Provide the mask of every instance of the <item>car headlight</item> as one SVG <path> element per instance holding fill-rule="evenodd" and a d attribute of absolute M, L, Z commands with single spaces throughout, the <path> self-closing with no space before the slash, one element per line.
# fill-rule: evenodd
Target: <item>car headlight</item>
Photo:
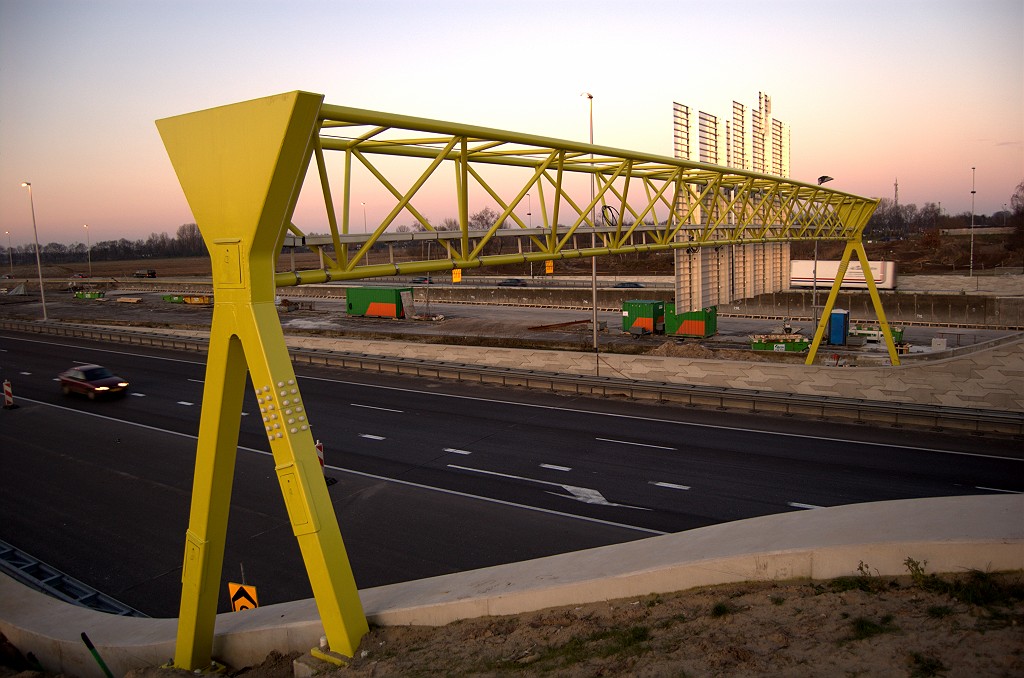
<path fill-rule="evenodd" d="M 130 384 L 127 382 L 120 382 L 119 381 L 118 386 L 123 388 L 128 386 Z"/>
<path fill-rule="evenodd" d="M 105 391 L 109 390 L 109 387 L 105 386 L 97 386 L 99 387 L 95 387 L 94 390 L 99 391 Z"/>

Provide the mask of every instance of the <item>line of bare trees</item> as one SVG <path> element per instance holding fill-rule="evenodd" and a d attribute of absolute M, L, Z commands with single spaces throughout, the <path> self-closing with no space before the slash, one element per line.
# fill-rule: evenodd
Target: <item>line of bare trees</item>
<path fill-rule="evenodd" d="M 179 225 L 174 238 L 165 233 L 153 233 L 147 239 L 131 240 L 124 238 L 93 243 L 90 248 L 84 243 L 77 243 L 70 245 L 54 242 L 40 246 L 40 257 L 43 263 L 54 265 L 87 261 L 90 256 L 93 261 L 111 261 L 150 258 L 170 258 L 203 256 L 207 255 L 207 250 L 196 223 Z M 14 264 L 35 264 L 35 243 L 30 243 L 12 248 L 10 257 Z"/>

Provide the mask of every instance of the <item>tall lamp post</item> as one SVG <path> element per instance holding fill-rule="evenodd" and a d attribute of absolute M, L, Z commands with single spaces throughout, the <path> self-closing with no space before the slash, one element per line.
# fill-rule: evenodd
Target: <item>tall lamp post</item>
<path fill-rule="evenodd" d="M 599 375 L 599 363 L 598 354 L 599 350 L 598 335 L 596 271 L 596 256 L 592 256 L 592 329 L 593 347 L 595 354 L 595 375 Z M 596 248 L 596 219 L 594 215 L 593 206 L 595 190 L 594 176 L 591 172 L 590 182 L 591 194 L 592 248 Z M 587 91 L 580 95 L 587 97 L 589 106 L 589 142 L 592 146 L 594 142 L 593 121 L 593 95 Z M 593 160 L 593 153 L 590 154 L 591 160 Z"/>
<path fill-rule="evenodd" d="M 812 273 L 813 280 L 812 285 L 812 306 L 814 322 L 814 327 L 817 328 L 818 322 L 817 289 L 817 273 L 818 251 L 818 239 L 815 240 L 814 263 Z M 823 175 L 818 178 L 817 183 L 819 186 L 834 179 L 831 176 Z"/>
<path fill-rule="evenodd" d="M 976 168 L 972 166 L 972 189 L 971 193 L 972 197 L 971 222 L 970 251 L 970 261 L 969 276 L 973 278 L 974 252 L 974 239 L 975 217 L 975 197 L 976 193 L 975 186 L 975 176 Z"/>
<path fill-rule="evenodd" d="M 89 234 L 89 228 L 87 224 L 82 226 L 85 230 L 87 239 L 87 250 L 88 264 L 89 276 L 92 277 L 91 256 L 91 244 Z"/>
<path fill-rule="evenodd" d="M 8 248 L 9 252 L 9 256 L 10 274 L 13 279 L 13 252 L 11 242 L 11 235 L 9 230 L 5 232 L 8 237 L 9 246 Z"/>
<path fill-rule="evenodd" d="M 43 318 L 44 321 L 48 320 L 46 308 L 45 296 L 41 266 L 41 261 L 37 230 L 34 209 L 34 200 L 32 190 L 31 182 L 22 182 L 21 186 L 27 188 L 29 193 L 33 227 L 37 268 L 40 290 Z"/>

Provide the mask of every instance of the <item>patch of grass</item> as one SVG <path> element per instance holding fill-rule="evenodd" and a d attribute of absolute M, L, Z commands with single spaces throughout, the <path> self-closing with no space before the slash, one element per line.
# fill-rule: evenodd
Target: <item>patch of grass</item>
<path fill-rule="evenodd" d="M 545 649 L 531 665 L 539 668 L 544 666 L 567 667 L 595 657 L 607 658 L 614 655 L 631 656 L 643 654 L 649 649 L 645 643 L 651 639 L 650 629 L 645 626 L 633 626 L 625 629 L 608 629 L 595 632 L 587 636 L 575 636 L 562 645 Z"/>
<path fill-rule="evenodd" d="M 713 618 L 719 618 L 734 613 L 736 610 L 729 603 L 722 601 L 715 604 L 711 609 L 710 613 Z"/>
<path fill-rule="evenodd" d="M 913 678 L 928 678 L 940 675 L 941 672 L 948 671 L 948 668 L 936 657 L 923 655 L 914 651 L 910 656 L 909 660 L 910 666 L 910 676 Z"/>
<path fill-rule="evenodd" d="M 925 569 L 927 561 L 917 561 L 908 557 L 904 562 L 915 586 L 923 590 L 947 595 L 961 602 L 985 608 L 992 613 L 994 608 L 1012 606 L 1016 601 L 1024 600 L 1024 585 L 1019 579 L 1015 582 L 1003 582 L 990 573 L 973 570 L 964 575 L 947 581 L 934 574 L 926 574 Z"/>
<path fill-rule="evenodd" d="M 877 568 L 873 573 L 869 565 L 860 560 L 857 570 L 857 575 L 839 577 L 828 582 L 827 590 L 824 586 L 816 588 L 817 593 L 831 592 L 838 593 L 854 590 L 858 590 L 869 593 L 879 593 L 892 585 L 877 576 Z"/>
<path fill-rule="evenodd" d="M 927 610 L 927 615 L 932 618 L 937 619 L 941 619 L 949 616 L 953 614 L 953 609 L 948 606 L 937 605 L 935 606 L 930 606 Z"/>
<path fill-rule="evenodd" d="M 857 617 L 851 621 L 851 635 L 849 639 L 854 640 L 862 640 L 886 633 L 896 632 L 900 629 L 893 624 L 893 617 L 890 615 L 885 615 L 877 622 L 866 617 Z"/>
<path fill-rule="evenodd" d="M 643 605 L 648 608 L 651 608 L 660 605 L 663 601 L 659 594 L 655 594 L 643 601 Z"/>
<path fill-rule="evenodd" d="M 785 599 L 779 596 L 770 596 L 770 602 L 774 605 L 781 605 L 785 603 Z"/>

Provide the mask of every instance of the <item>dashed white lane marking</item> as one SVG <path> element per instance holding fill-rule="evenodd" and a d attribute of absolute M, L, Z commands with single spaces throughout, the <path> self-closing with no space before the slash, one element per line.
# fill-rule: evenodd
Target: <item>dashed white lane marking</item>
<path fill-rule="evenodd" d="M 791 507 L 803 509 L 814 509 L 825 508 L 821 506 L 795 502 L 788 502 L 787 505 Z"/>
<path fill-rule="evenodd" d="M 194 403 L 186 401 L 178 401 L 177 404 L 185 406 L 192 406 L 195 404 Z"/>
<path fill-rule="evenodd" d="M 566 472 L 572 470 L 571 467 L 567 467 L 558 465 L 548 464 L 540 464 L 540 467 L 545 469 L 561 471 Z"/>
<path fill-rule="evenodd" d="M 353 407 L 357 407 L 366 409 L 370 409 L 384 411 L 398 413 L 403 413 L 404 411 L 402 410 L 376 406 L 364 405 L 356 403 L 349 403 Z"/>
<path fill-rule="evenodd" d="M 976 489 L 996 492 L 1007 493 L 1020 494 L 1024 494 L 1024 492 L 1013 490 L 1009 490 L 997 488 L 988 487 L 976 486 L 975 490 Z"/>
<path fill-rule="evenodd" d="M 469 455 L 473 453 L 471 451 L 454 448 L 444 448 L 443 451 L 449 453 L 457 454 L 462 455 Z"/>
<path fill-rule="evenodd" d="M 692 486 L 686 486 L 684 485 L 666 482 L 658 482 L 652 481 L 649 483 L 655 486 L 669 489 L 686 490 L 690 490 Z"/>
<path fill-rule="evenodd" d="M 378 441 L 387 439 L 385 437 L 371 434 L 360 433 L 359 436 L 360 437 L 373 440 L 378 440 Z"/>
<path fill-rule="evenodd" d="M 188 378 L 187 381 L 195 383 L 204 384 L 205 380 L 196 379 Z"/>
<path fill-rule="evenodd" d="M 596 440 L 605 442 L 650 448 L 674 451 L 678 448 L 640 443 L 636 442 L 611 439 L 597 437 Z"/>
<path fill-rule="evenodd" d="M 134 397 L 146 397 L 146 394 L 137 392 L 131 392 L 128 394 Z"/>

